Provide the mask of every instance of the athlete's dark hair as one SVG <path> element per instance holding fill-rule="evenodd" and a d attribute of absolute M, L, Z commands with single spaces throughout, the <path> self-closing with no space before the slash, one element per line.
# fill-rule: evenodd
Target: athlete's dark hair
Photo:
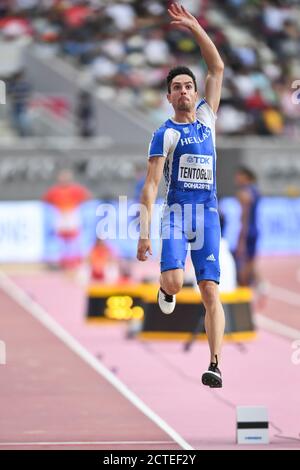
<path fill-rule="evenodd" d="M 256 182 L 257 178 L 255 173 L 249 168 L 245 166 L 239 166 L 237 169 L 237 173 L 240 173 L 245 175 L 250 181 L 255 182 Z"/>
<path fill-rule="evenodd" d="M 197 91 L 197 85 L 195 76 L 191 70 L 187 67 L 183 66 L 178 66 L 174 68 L 173 68 L 170 70 L 166 80 L 167 82 L 168 93 L 171 93 L 171 83 L 174 78 L 178 75 L 183 75 L 181 74 L 188 75 L 192 78 L 195 87 L 195 91 Z"/>

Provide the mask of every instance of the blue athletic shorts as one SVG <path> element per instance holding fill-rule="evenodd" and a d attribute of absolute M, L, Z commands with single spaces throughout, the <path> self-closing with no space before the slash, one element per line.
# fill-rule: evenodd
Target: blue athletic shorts
<path fill-rule="evenodd" d="M 215 200 L 207 203 L 188 206 L 179 204 L 165 205 L 162 216 L 161 225 L 161 272 L 176 269 L 184 269 L 188 249 L 190 244 L 190 249 L 191 257 L 195 272 L 197 282 L 204 280 L 212 280 L 219 284 L 220 276 L 219 254 L 220 238 L 220 221 Z"/>

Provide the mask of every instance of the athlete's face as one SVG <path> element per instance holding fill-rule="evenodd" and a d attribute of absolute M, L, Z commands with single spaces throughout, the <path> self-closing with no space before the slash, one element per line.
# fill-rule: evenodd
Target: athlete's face
<path fill-rule="evenodd" d="M 195 86 L 192 78 L 188 75 L 183 74 L 175 76 L 173 79 L 170 86 L 171 92 L 167 96 L 168 100 L 172 105 L 175 111 L 186 112 L 191 112 L 195 107 L 198 98 L 198 94 L 195 90 Z"/>

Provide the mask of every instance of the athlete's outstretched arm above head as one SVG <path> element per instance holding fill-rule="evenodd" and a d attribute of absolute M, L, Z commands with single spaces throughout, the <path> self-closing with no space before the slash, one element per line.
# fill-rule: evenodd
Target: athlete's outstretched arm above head
<path fill-rule="evenodd" d="M 157 196 L 158 188 L 163 172 L 165 162 L 165 158 L 162 156 L 153 156 L 148 162 L 147 174 L 145 183 L 142 191 L 140 203 L 141 203 L 140 224 L 140 237 L 138 245 L 137 254 L 138 261 L 147 261 L 147 251 L 151 256 L 152 252 L 150 234 L 150 229 L 152 205 L 154 204 Z"/>
<path fill-rule="evenodd" d="M 207 73 L 205 87 L 205 99 L 214 112 L 215 114 L 218 109 L 220 101 L 224 66 L 224 64 L 216 47 L 207 34 L 198 22 L 196 18 L 191 14 L 182 6 L 177 3 L 173 3 L 168 11 L 172 19 L 171 24 L 172 24 L 180 28 L 188 29 L 193 35 L 200 48 L 202 56 L 207 66 Z"/>

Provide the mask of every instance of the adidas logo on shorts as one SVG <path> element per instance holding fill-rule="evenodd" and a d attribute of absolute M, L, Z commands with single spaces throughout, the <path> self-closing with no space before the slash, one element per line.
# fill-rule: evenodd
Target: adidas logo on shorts
<path fill-rule="evenodd" d="M 216 261 L 216 260 L 213 254 L 209 255 L 206 259 L 206 260 L 211 261 Z"/>

